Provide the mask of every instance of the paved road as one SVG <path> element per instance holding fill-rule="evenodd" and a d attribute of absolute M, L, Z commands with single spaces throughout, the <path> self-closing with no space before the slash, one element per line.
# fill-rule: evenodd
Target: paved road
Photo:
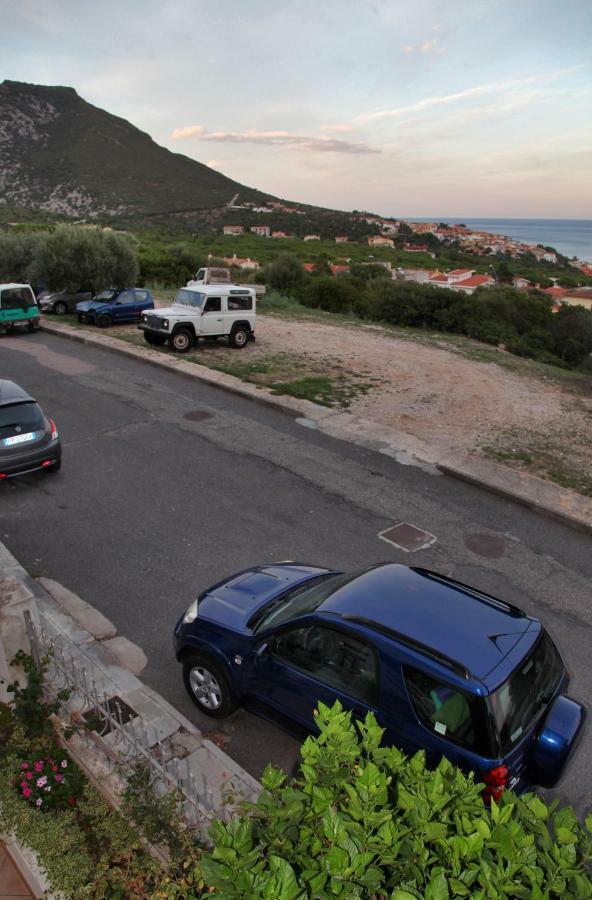
<path fill-rule="evenodd" d="M 32 475 L 0 485 L 0 537 L 31 574 L 54 578 L 103 611 L 122 633 L 141 645 L 149 658 L 145 679 L 206 731 L 219 733 L 230 755 L 258 777 L 268 759 L 289 769 L 297 757 L 298 741 L 275 726 L 242 711 L 220 724 L 202 716 L 185 695 L 171 645 L 172 625 L 191 600 L 210 583 L 250 565 L 284 558 L 348 569 L 386 559 L 434 568 L 507 599 L 542 617 L 555 637 L 573 675 L 572 694 L 592 706 L 590 581 L 592 570 L 591 538 L 474 487 L 317 434 L 279 411 L 117 355 L 42 333 L 0 338 L 0 377 L 11 377 L 33 393 L 59 425 L 64 447 L 64 463 L 59 475 Z M 588 777 L 592 760 L 592 742 L 587 735 L 560 790 L 582 811 L 592 806 L 592 786 Z M 432 547 L 409 555 L 378 539 L 378 533 L 399 522 L 409 522 L 437 537 Z"/>

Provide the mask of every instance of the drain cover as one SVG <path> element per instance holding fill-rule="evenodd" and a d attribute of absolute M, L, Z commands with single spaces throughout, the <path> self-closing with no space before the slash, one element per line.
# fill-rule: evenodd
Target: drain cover
<path fill-rule="evenodd" d="M 467 535 L 464 540 L 465 545 L 469 550 L 475 554 L 486 558 L 497 559 L 503 556 L 506 547 L 506 543 L 504 538 L 498 535 L 478 534 Z"/>
<path fill-rule="evenodd" d="M 409 523 L 400 523 L 379 533 L 379 538 L 406 552 L 415 552 L 428 547 L 435 543 L 437 539 L 434 535 L 416 527 Z"/>
<path fill-rule="evenodd" d="M 184 419 L 195 422 L 201 421 L 212 417 L 212 413 L 201 410 L 194 410 L 188 412 L 184 414 Z"/>

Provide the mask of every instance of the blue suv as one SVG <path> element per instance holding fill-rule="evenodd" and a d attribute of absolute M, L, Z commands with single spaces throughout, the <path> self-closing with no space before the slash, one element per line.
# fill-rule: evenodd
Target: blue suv
<path fill-rule="evenodd" d="M 486 796 L 497 798 L 506 787 L 521 792 L 532 785 L 555 786 L 582 733 L 586 712 L 583 706 L 565 695 L 569 679 L 559 653 L 540 621 L 503 601 L 428 570 L 387 563 L 350 574 L 290 562 L 251 568 L 211 587 L 191 604 L 174 629 L 175 648 L 188 692 L 201 711 L 217 719 L 231 714 L 239 704 L 261 714 L 314 730 L 313 711 L 320 701 L 331 706 L 337 699 L 360 720 L 371 710 L 385 731 L 384 740 L 410 753 L 425 749 L 429 763 L 434 766 L 443 755 L 466 771 L 474 771 L 486 785 Z"/>
<path fill-rule="evenodd" d="M 126 289 L 108 289 L 100 291 L 93 299 L 81 302 L 75 306 L 79 321 L 97 325 L 103 328 L 109 327 L 113 324 L 121 324 L 129 322 L 139 322 L 143 310 L 154 309 L 154 304 L 151 292 L 145 289 L 133 288 Z"/>

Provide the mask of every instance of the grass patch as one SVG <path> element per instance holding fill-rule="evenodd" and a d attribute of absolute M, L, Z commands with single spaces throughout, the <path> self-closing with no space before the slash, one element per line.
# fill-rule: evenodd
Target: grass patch
<path fill-rule="evenodd" d="M 556 435 L 514 430 L 507 430 L 499 435 L 493 443 L 481 445 L 479 449 L 488 458 L 505 465 L 530 473 L 568 489 L 576 491 L 583 495 L 592 497 L 592 476 L 586 461 L 589 457 L 586 441 L 574 442 L 572 437 L 566 440 Z"/>

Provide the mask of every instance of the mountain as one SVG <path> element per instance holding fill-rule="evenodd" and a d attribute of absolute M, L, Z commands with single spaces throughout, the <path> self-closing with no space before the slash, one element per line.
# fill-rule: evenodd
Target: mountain
<path fill-rule="evenodd" d="M 4 80 L 0 87 L 0 204 L 77 217 L 101 216 L 147 217 L 221 209 L 238 193 L 241 201 L 265 202 L 269 196 L 232 180 L 203 164 L 159 146 L 149 136 L 128 122 L 86 102 L 70 87 L 50 87 Z"/>

